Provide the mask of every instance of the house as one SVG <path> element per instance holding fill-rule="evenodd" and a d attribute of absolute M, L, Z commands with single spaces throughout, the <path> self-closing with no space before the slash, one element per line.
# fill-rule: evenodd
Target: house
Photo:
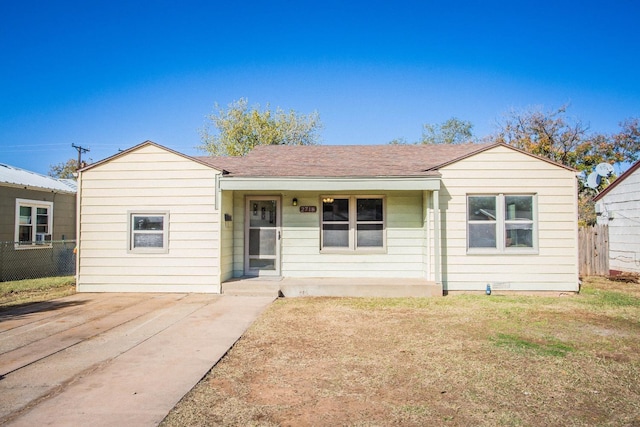
<path fill-rule="evenodd" d="M 0 166 L 0 281 L 16 280 L 40 277 L 75 274 L 75 263 L 73 259 L 73 249 L 75 245 L 76 229 L 76 185 L 74 181 L 57 179 L 1 163 Z"/>
<path fill-rule="evenodd" d="M 612 274 L 623 272 L 640 273 L 640 161 L 638 161 L 594 198 L 598 224 L 608 225 L 609 241 L 609 267 Z"/>
<path fill-rule="evenodd" d="M 485 290 L 489 284 L 494 290 L 572 292 L 578 291 L 577 216 L 577 182 L 574 170 L 502 144 L 337 146 L 259 146 L 244 157 L 190 157 L 148 141 L 80 170 L 78 197 L 80 207 L 78 291 L 169 292 L 221 292 L 238 278 L 257 277 L 262 284 L 276 283 L 283 295 L 404 295 L 400 290 L 404 284 L 411 285 L 417 294 Z M 397 284 L 397 293 L 381 291 L 383 284 Z"/>

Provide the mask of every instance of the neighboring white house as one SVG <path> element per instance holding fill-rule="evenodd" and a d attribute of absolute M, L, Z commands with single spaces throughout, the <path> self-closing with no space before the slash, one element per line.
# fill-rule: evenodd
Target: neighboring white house
<path fill-rule="evenodd" d="M 111 291 L 222 292 L 222 283 L 238 277 L 264 277 L 309 279 L 309 287 L 317 279 L 415 281 L 446 291 L 484 291 L 486 286 L 517 291 L 574 292 L 578 290 L 576 177 L 574 170 L 502 144 L 338 146 L 260 146 L 244 157 L 190 157 L 148 141 L 81 170 L 79 178 L 79 224 L 78 291 Z"/>
<path fill-rule="evenodd" d="M 640 273 L 640 161 L 633 165 L 602 192 L 595 197 L 597 218 L 598 224 L 608 225 L 609 237 L 609 264 L 612 274 L 623 272 L 629 272 Z"/>

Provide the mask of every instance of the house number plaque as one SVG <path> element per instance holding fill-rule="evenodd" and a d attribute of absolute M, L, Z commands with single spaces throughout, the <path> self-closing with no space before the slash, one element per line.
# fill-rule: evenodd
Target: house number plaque
<path fill-rule="evenodd" d="M 300 206 L 300 212 L 303 213 L 314 213 L 317 211 L 317 207 L 315 206 Z"/>

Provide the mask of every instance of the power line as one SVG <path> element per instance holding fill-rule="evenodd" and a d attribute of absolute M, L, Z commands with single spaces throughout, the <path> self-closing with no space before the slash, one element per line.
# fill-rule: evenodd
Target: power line
<path fill-rule="evenodd" d="M 8 145 L 0 143 L 0 148 L 4 150 L 5 149 L 22 149 L 26 147 L 36 147 L 34 148 L 43 147 L 62 147 L 68 145 L 65 143 L 60 143 L 38 144 L 22 144 Z M 111 148 L 116 145 L 112 143 L 93 143 L 94 148 L 97 147 L 107 147 Z"/>
<path fill-rule="evenodd" d="M 64 146 L 67 144 L 61 143 L 52 143 L 50 144 L 29 144 L 9 145 L 3 145 L 2 144 L 3 148 L 13 148 L 32 147 L 46 147 L 44 146 L 53 147 L 57 147 Z"/>

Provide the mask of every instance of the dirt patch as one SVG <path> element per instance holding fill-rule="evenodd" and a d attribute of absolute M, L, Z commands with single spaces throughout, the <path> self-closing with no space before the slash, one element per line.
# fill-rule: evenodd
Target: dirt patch
<path fill-rule="evenodd" d="M 374 425 L 507 425 L 640 425 L 640 311 L 632 305 L 619 305 L 601 292 L 613 291 L 600 282 L 585 282 L 588 292 L 569 298 L 458 296 L 426 299 L 361 299 L 305 298 L 279 300 L 258 320 L 220 363 L 174 408 L 162 425 L 168 426 L 197 425 L 257 425 L 261 426 Z M 626 292 L 624 284 L 616 283 L 615 292 Z M 635 289 L 625 295 L 635 296 Z"/>

